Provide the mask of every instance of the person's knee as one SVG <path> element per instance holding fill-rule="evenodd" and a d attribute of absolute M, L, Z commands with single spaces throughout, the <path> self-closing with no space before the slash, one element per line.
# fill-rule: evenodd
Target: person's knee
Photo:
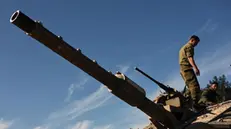
<path fill-rule="evenodd" d="M 189 85 L 189 90 L 192 92 L 200 92 L 200 86 L 198 85 Z"/>
<path fill-rule="evenodd" d="M 197 85 L 190 85 L 189 88 L 191 95 L 192 99 L 195 100 L 199 100 L 200 98 L 200 87 Z"/>

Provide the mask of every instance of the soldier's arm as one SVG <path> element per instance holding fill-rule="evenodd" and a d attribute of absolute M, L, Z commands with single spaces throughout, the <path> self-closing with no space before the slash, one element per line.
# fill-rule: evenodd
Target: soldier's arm
<path fill-rule="evenodd" d="M 213 105 L 213 102 L 209 101 L 207 97 L 206 96 L 202 96 L 200 100 L 199 99 L 199 103 L 202 103 L 208 106 L 209 105 Z"/>
<path fill-rule="evenodd" d="M 193 68 L 198 70 L 198 68 L 193 57 L 191 56 L 192 57 L 188 57 L 189 62 L 193 67 Z"/>
<path fill-rule="evenodd" d="M 208 91 L 206 89 L 202 92 L 200 100 L 201 101 L 204 103 L 208 101 L 207 97 Z"/>
<path fill-rule="evenodd" d="M 206 98 L 207 99 L 208 94 L 208 90 L 206 89 L 202 92 L 201 96 L 202 98 Z"/>
<path fill-rule="evenodd" d="M 194 48 L 190 47 L 186 47 L 188 48 L 185 48 L 185 52 L 189 62 L 191 64 L 195 71 L 198 76 L 200 73 L 198 68 L 195 62 L 194 57 Z"/>

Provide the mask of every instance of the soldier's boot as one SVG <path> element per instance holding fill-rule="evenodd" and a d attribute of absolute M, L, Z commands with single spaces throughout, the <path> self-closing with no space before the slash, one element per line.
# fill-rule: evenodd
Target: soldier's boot
<path fill-rule="evenodd" d="M 193 111 L 195 112 L 199 112 L 205 109 L 206 107 L 207 106 L 203 104 L 199 104 L 198 101 L 193 101 L 192 108 Z"/>
<path fill-rule="evenodd" d="M 206 105 L 202 103 L 199 102 L 199 100 L 200 96 L 198 94 L 196 97 L 195 95 L 193 99 L 192 97 L 192 109 L 197 112 L 201 112 L 200 111 L 205 109 L 206 107 Z"/>
<path fill-rule="evenodd" d="M 199 104 L 198 103 L 198 102 L 200 98 L 200 90 L 199 86 L 193 86 L 189 87 L 189 88 L 191 95 L 190 93 L 192 100 L 192 107 L 193 111 L 198 112 L 206 108 L 204 107 L 206 106 Z"/>
<path fill-rule="evenodd" d="M 199 98 L 199 96 L 194 96 L 192 99 L 192 110 L 195 112 L 199 112 L 207 107 L 206 106 L 206 105 L 199 103 L 198 104 Z"/>

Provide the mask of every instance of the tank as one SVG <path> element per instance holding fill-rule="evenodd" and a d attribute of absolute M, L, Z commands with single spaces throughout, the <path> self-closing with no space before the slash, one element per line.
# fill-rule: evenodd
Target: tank
<path fill-rule="evenodd" d="M 62 37 L 56 35 L 50 31 L 38 20 L 34 20 L 19 10 L 16 10 L 10 18 L 10 22 L 23 31 L 27 35 L 36 40 L 43 45 L 66 60 L 70 63 L 83 71 L 104 85 L 111 93 L 130 106 L 137 108 L 147 115 L 147 119 L 150 119 L 150 124 L 144 129 L 209 129 L 213 129 L 217 128 L 222 129 L 230 128 L 231 124 L 229 120 L 230 113 L 231 107 L 231 101 L 227 101 L 213 106 L 208 107 L 202 111 L 196 113 L 190 110 L 190 101 L 180 92 L 153 79 L 138 68 L 135 69 L 148 77 L 152 80 L 161 88 L 166 91 L 165 93 L 152 100 L 146 97 L 146 93 L 144 89 L 136 83 L 123 73 L 119 71 L 113 74 L 112 72 L 106 70 L 98 64 L 96 60 L 89 59 L 79 48 L 74 48 L 64 41 Z"/>

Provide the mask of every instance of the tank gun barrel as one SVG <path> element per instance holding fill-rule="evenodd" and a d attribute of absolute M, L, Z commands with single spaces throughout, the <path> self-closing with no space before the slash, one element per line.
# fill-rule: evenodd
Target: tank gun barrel
<path fill-rule="evenodd" d="M 135 67 L 135 71 L 136 70 L 151 80 L 155 83 L 161 88 L 167 92 L 167 93 L 172 94 L 173 92 L 173 95 L 176 91 L 172 88 L 165 85 L 156 80 L 141 70 L 137 67 Z"/>
<path fill-rule="evenodd" d="M 76 49 L 71 46 L 67 43 L 59 36 L 57 36 L 44 27 L 39 21 L 35 21 L 20 11 L 18 10 L 12 14 L 11 19 L 10 17 L 10 22 L 15 25 L 22 30 L 29 36 L 38 41 L 62 57 L 91 76 L 106 86 L 111 92 L 113 94 L 130 105 L 138 108 L 145 113 L 154 120 L 159 121 L 165 125 L 170 128 L 174 128 L 177 120 L 168 112 L 162 107 L 154 103 L 145 96 L 145 91 L 127 77 L 121 73 L 117 73 L 114 75 L 103 68 L 94 60 L 90 59 L 82 53 L 80 49 Z"/>

